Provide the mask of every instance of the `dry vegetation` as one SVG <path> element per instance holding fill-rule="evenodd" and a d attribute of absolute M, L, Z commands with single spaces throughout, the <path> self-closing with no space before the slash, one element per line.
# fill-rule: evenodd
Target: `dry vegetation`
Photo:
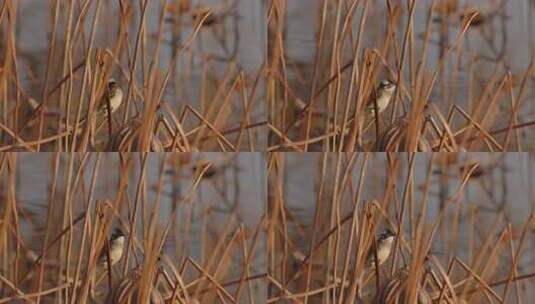
<path fill-rule="evenodd" d="M 470 1 L 448 0 L 423 1 L 409 0 L 405 1 L 389 0 L 311 1 L 308 7 L 284 0 L 271 0 L 268 9 L 268 25 L 269 75 L 267 81 L 267 95 L 270 119 L 269 150 L 276 151 L 509 151 L 533 150 L 535 144 L 535 121 L 532 90 L 535 73 L 533 62 L 533 39 L 530 18 L 534 9 L 533 1 L 514 1 L 500 0 L 478 1 L 479 5 L 469 5 Z M 380 79 L 387 79 L 399 85 L 389 108 L 373 119 L 373 127 L 366 128 L 362 112 Z M 313 29 L 313 37 L 301 36 L 308 28 Z M 527 31 L 515 32 L 512 26 L 519 24 Z"/>
<path fill-rule="evenodd" d="M 357 303 L 527 303 L 535 297 L 534 245 L 535 239 L 535 157 L 526 153 L 457 153 L 463 151 L 533 151 L 535 147 L 535 21 L 535 0 L 142 0 L 0 0 L 0 303 L 173 303 L 189 304 L 240 303 L 348 304 Z M 118 227 L 125 233 L 125 251 L 116 265 L 101 266 L 102 253 L 112 247 L 111 237 Z M 385 228 L 395 233 L 393 247 L 385 262 L 369 263 L 378 257 Z M 396 90 L 379 115 L 378 84 Z M 118 108 L 111 104 L 116 87 L 108 83 L 113 78 L 124 95 Z M 136 153 L 93 153 L 140 151 Z"/>
<path fill-rule="evenodd" d="M 268 292 L 269 303 L 529 303 L 534 297 L 535 272 L 533 261 L 534 220 L 529 210 L 533 210 L 534 155 L 522 154 L 481 154 L 477 157 L 466 154 L 385 154 L 381 153 L 359 154 L 310 153 L 306 155 L 291 153 L 274 153 L 269 160 L 269 187 L 268 270 L 270 277 Z M 379 267 L 379 276 L 375 275 L 375 268 L 364 268 L 369 249 L 378 245 L 377 235 L 387 227 L 398 234 L 388 261 Z"/>
<path fill-rule="evenodd" d="M 250 56 L 256 53 L 262 62 L 261 46 L 244 50 L 239 48 L 244 27 L 251 30 L 259 26 L 242 21 L 244 12 L 240 11 L 241 0 L 223 0 L 212 6 L 202 6 L 191 0 L 153 1 L 98 0 L 94 1 L 32 1 L 5 0 L 0 5 L 0 150 L 35 151 L 247 151 L 266 149 L 265 129 L 266 119 L 263 98 L 263 65 L 246 68 L 243 62 L 244 52 Z M 105 85 L 110 77 L 115 78 L 124 92 L 123 102 L 119 110 L 96 126 L 81 121 L 101 104 L 106 93 Z M 49 15 L 39 13 L 48 10 Z M 46 46 L 39 45 L 45 39 Z"/>
<path fill-rule="evenodd" d="M 255 216 L 244 214 L 243 190 L 236 175 L 249 169 L 237 165 L 247 162 L 248 156 L 219 154 L 206 162 L 206 156 L 173 153 L 163 154 L 126 154 L 96 153 L 67 155 L 63 154 L 14 154 L 0 154 L 0 303 L 165 303 L 244 303 L 265 303 L 260 299 L 265 299 L 265 238 L 261 215 Z M 126 235 L 125 252 L 108 276 L 95 268 L 100 249 L 107 248 L 110 232 L 116 227 L 122 228 Z M 248 201 L 249 206 L 260 212 L 265 204 L 258 200 Z M 255 193 L 265 193 L 261 184 Z"/>

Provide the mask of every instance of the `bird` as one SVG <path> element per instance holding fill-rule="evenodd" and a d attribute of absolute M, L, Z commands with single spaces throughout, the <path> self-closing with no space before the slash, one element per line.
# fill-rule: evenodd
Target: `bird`
<path fill-rule="evenodd" d="M 365 114 L 367 119 L 370 115 L 373 120 L 375 113 L 375 103 L 377 106 L 378 114 L 384 111 L 389 105 L 393 95 L 396 88 L 396 84 L 387 80 L 382 80 L 379 84 L 376 90 L 376 96 L 375 100 L 371 100 L 366 107 L 366 111 Z"/>
<path fill-rule="evenodd" d="M 380 266 L 387 261 L 391 253 L 393 244 L 396 237 L 396 234 L 389 229 L 385 229 L 385 231 L 381 234 L 377 240 L 375 248 L 370 249 L 367 255 L 364 271 L 359 273 L 359 281 L 363 282 L 363 287 L 372 277 L 373 273 L 372 269 L 376 266 L 375 259 L 376 255 L 378 259 L 378 266 Z M 342 284 L 342 280 L 342 279 L 330 276 L 330 280 L 334 281 L 337 284 Z M 345 286 L 349 286 L 349 281 L 345 281 L 343 284 Z"/>
<path fill-rule="evenodd" d="M 375 267 L 375 258 L 377 255 L 377 262 L 378 266 L 380 266 L 387 261 L 390 255 L 392 250 L 392 246 L 396 237 L 396 236 L 391 230 L 387 229 L 380 235 L 377 241 L 376 246 L 376 253 L 372 248 L 368 254 L 366 264 L 367 268 Z"/>
<path fill-rule="evenodd" d="M 125 238 L 124 234 L 120 228 L 116 228 L 113 233 L 110 240 L 109 249 L 109 266 L 110 268 L 120 260 L 123 254 L 124 248 Z M 108 248 L 105 246 L 99 256 L 97 266 L 99 270 L 104 270 L 108 269 Z"/>
<path fill-rule="evenodd" d="M 370 98 L 365 106 L 364 115 L 364 131 L 368 128 L 375 119 L 375 117 L 384 111 L 389 105 L 391 101 L 397 86 L 396 84 L 390 81 L 385 79 L 380 82 L 371 98 Z M 345 135 L 349 130 L 349 126 L 354 120 L 355 116 L 353 115 L 348 119 L 347 128 L 341 132 Z M 374 112 L 377 107 L 377 114 Z M 336 131 L 340 131 L 338 127 Z"/>
<path fill-rule="evenodd" d="M 101 101 L 95 114 L 88 114 L 91 115 L 96 115 L 97 120 L 101 120 L 107 117 L 108 113 L 108 100 L 109 102 L 110 114 L 114 113 L 122 104 L 124 94 L 122 90 L 118 85 L 115 79 L 110 78 L 107 85 L 107 91 L 104 96 L 103 100 Z M 88 115 L 82 119 L 81 124 L 83 124 L 87 119 Z"/>

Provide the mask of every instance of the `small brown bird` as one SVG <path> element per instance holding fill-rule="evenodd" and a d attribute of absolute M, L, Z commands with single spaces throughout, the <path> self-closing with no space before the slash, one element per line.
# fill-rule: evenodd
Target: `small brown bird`
<path fill-rule="evenodd" d="M 371 98 L 366 103 L 363 117 L 364 119 L 364 131 L 374 121 L 376 116 L 375 112 L 376 106 L 378 114 L 382 113 L 389 105 L 391 101 L 397 86 L 392 82 L 388 80 L 382 80 L 379 84 Z M 353 122 L 355 117 L 353 116 L 348 119 L 347 129 L 340 133 L 345 134 L 349 131 L 349 124 Z M 338 131 L 340 131 L 340 127 L 338 127 Z"/>
<path fill-rule="evenodd" d="M 118 85 L 115 79 L 111 78 L 108 82 L 108 89 L 110 108 L 111 113 L 114 113 L 120 106 L 122 104 L 123 96 L 124 95 L 122 90 Z M 104 102 L 100 105 L 98 110 L 100 115 L 100 112 L 104 112 L 105 116 L 107 112 L 107 102 Z"/>
<path fill-rule="evenodd" d="M 125 240 L 125 236 L 121 229 L 116 228 L 110 240 L 109 249 L 109 266 L 110 268 L 120 260 L 123 254 Z M 108 269 L 108 254 L 106 246 L 102 251 L 99 257 L 98 263 L 97 265 L 99 270 L 104 270 Z"/>
<path fill-rule="evenodd" d="M 387 80 L 382 80 L 376 90 L 376 96 L 375 100 L 372 99 L 367 106 L 365 116 L 367 119 L 370 115 L 372 119 L 375 111 L 375 102 L 377 105 L 378 114 L 382 112 L 388 107 L 393 96 L 393 94 L 396 88 L 395 84 Z"/>
<path fill-rule="evenodd" d="M 113 113 L 121 106 L 124 94 L 122 90 L 118 85 L 115 79 L 111 78 L 108 82 L 107 91 L 104 96 L 105 96 L 98 106 L 98 108 L 94 114 L 88 114 L 92 116 L 95 115 L 97 120 L 105 119 L 108 115 L 108 101 L 109 99 L 110 113 L 111 114 Z M 88 115 L 81 120 L 82 124 L 86 122 Z"/>
<path fill-rule="evenodd" d="M 392 246 L 396 237 L 396 236 L 391 230 L 387 229 L 380 236 L 377 242 L 376 247 L 377 253 L 376 255 L 372 247 L 368 255 L 366 266 L 369 267 L 375 267 L 375 256 L 377 256 L 378 262 L 378 266 L 382 265 L 383 263 L 387 261 L 390 255 L 392 250 Z"/>

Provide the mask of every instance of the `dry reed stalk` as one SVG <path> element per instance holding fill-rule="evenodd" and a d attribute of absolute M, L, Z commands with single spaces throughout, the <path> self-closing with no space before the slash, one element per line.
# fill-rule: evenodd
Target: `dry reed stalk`
<path fill-rule="evenodd" d="M 238 1 L 225 0 L 223 6 L 204 7 L 202 14 L 195 15 L 194 8 L 165 1 L 158 3 L 143 1 L 138 4 L 122 2 L 114 4 L 101 1 L 62 4 L 58 1 L 50 2 L 50 38 L 46 39 L 44 56 L 38 48 L 20 51 L 16 49 L 16 39 L 21 36 L 19 29 L 33 23 L 14 0 L 6 0 L 0 8 L 0 36 L 1 42 L 0 87 L 2 98 L 0 105 L 0 151 L 107 151 L 112 138 L 121 137 L 121 133 L 135 117 L 146 117 L 139 130 L 139 145 L 121 145 L 121 151 L 146 151 L 155 150 L 151 142 L 165 142 L 159 150 L 173 151 L 218 150 L 260 150 L 265 148 L 265 118 L 261 94 L 257 94 L 257 88 L 263 85 L 263 65 L 257 69 L 244 67 L 238 47 L 240 33 L 237 26 L 238 11 L 242 9 Z M 95 129 L 81 120 L 101 104 L 105 85 L 110 77 L 115 77 L 124 92 L 124 100 L 116 115 L 106 117 L 104 127 Z M 156 117 L 168 120 L 179 116 L 180 107 L 187 104 L 196 111 L 198 120 L 187 116 L 185 121 L 167 123 L 168 139 L 155 127 Z M 199 41 L 211 38 L 217 45 L 212 49 L 204 49 Z M 196 73 L 201 70 L 204 76 L 202 85 L 197 89 Z M 34 37 L 45 37 L 47 30 L 43 27 L 35 30 Z M 222 146 L 218 137 L 225 130 L 226 146 Z M 195 93 L 201 96 L 199 103 L 193 102 Z M 193 130 L 197 130 L 195 137 L 185 138 Z M 198 60 L 198 66 L 188 65 L 194 60 Z M 235 86 L 225 85 L 229 78 Z M 223 50 L 224 56 L 217 54 L 219 49 Z M 172 105 L 162 111 L 166 104 Z"/>
<path fill-rule="evenodd" d="M 511 165 L 514 159 L 521 164 L 519 155 L 499 156 L 492 161 L 482 157 L 459 154 L 384 154 L 324 153 L 308 155 L 293 153 L 273 153 L 268 161 L 270 196 L 268 210 L 272 225 L 268 227 L 269 283 L 268 303 L 284 302 L 295 303 L 376 303 L 429 303 L 438 301 L 448 303 L 473 303 L 527 301 L 530 291 L 522 286 L 531 286 L 533 274 L 525 268 L 529 255 L 526 250 L 527 240 L 532 233 L 532 217 L 522 217 L 521 228 L 510 220 L 509 207 L 511 202 L 496 201 L 498 211 L 479 211 L 470 206 L 463 206 L 468 193 L 482 187 L 488 200 L 495 200 L 493 188 L 508 187 L 495 185 L 491 172 L 505 169 L 491 164 L 495 161 L 502 165 L 505 157 Z M 364 264 L 370 248 L 376 248 L 378 244 L 374 237 L 385 226 L 399 232 L 389 260 L 376 271 L 365 270 Z M 302 169 L 315 167 L 312 178 L 298 179 Z M 306 195 L 306 202 L 294 200 L 312 184 L 313 196 Z M 363 196 L 369 197 L 370 193 L 375 193 L 376 201 L 364 202 Z M 378 190 L 372 189 L 377 178 L 382 181 Z M 439 187 L 445 187 L 442 203 Z M 384 171 L 379 178 L 375 176 L 377 171 Z M 288 181 L 300 182 L 297 187 Z"/>
<path fill-rule="evenodd" d="M 233 163 L 239 158 L 226 156 L 228 167 L 216 162 L 218 172 L 213 174 L 210 162 L 198 167 L 188 176 L 183 168 L 192 167 L 193 157 L 179 154 L 120 154 L 84 153 L 39 155 L 5 153 L 0 155 L 0 196 L 5 197 L 6 204 L 0 205 L 0 270 L 0 302 L 24 301 L 59 301 L 71 303 L 122 303 L 126 301 L 159 303 L 173 299 L 174 303 L 200 303 L 220 299 L 237 303 L 259 303 L 262 293 L 262 281 L 266 275 L 260 265 L 264 255 L 260 250 L 263 237 L 263 220 L 252 229 L 241 218 L 240 209 L 236 205 L 227 217 L 228 225 L 226 232 L 211 226 L 196 238 L 193 234 L 201 219 L 207 222 L 217 215 L 211 212 L 198 219 L 195 211 L 188 215 L 184 211 L 204 202 L 197 196 L 213 182 L 227 180 L 225 170 L 239 170 Z M 31 172 L 19 169 L 19 162 L 31 162 L 47 172 L 37 183 L 47 185 L 47 192 L 41 194 L 48 199 L 38 204 L 39 212 L 26 210 L 27 204 L 21 200 L 22 193 L 36 185 L 23 182 L 21 188 L 14 185 L 20 180 L 25 180 Z M 121 260 L 107 272 L 96 265 L 104 249 L 111 248 L 108 241 L 113 226 L 122 228 L 126 235 L 125 248 Z M 178 172 L 178 183 L 187 185 L 176 199 L 178 206 L 170 213 L 161 212 L 169 207 L 170 170 Z M 207 257 L 196 262 L 196 250 L 191 244 L 197 238 L 205 242 L 201 254 Z M 169 241 L 182 248 L 180 256 L 168 250 Z M 31 230 L 32 242 L 27 241 L 27 225 L 36 220 Z M 109 199 L 99 199 L 106 187 Z M 116 172 L 115 183 L 107 175 Z M 180 215 L 185 215 L 179 223 L 173 221 Z M 182 261 L 193 269 L 179 266 Z M 177 240 L 170 234 L 181 234 Z M 220 198 L 230 194 L 220 193 Z M 170 166 L 179 162 L 179 167 Z"/>
<path fill-rule="evenodd" d="M 317 18 L 304 24 L 290 10 L 296 5 L 288 5 L 285 0 L 268 0 L 268 61 L 270 69 L 267 79 L 268 105 L 271 125 L 268 151 L 302 150 L 307 151 L 344 151 L 367 150 L 363 142 L 371 141 L 371 147 L 377 146 L 381 124 L 390 125 L 402 117 L 408 121 L 406 140 L 403 147 L 388 147 L 387 151 L 418 151 L 421 138 L 440 137 L 439 143 L 430 147 L 435 151 L 523 151 L 534 144 L 521 135 L 532 134 L 533 128 L 522 115 L 531 115 L 533 110 L 526 105 L 528 84 L 525 77 L 532 74 L 533 53 L 528 55 L 529 65 L 520 75 L 515 74 L 507 57 L 508 24 L 501 11 L 509 9 L 504 1 L 488 7 L 482 5 L 480 9 L 462 7 L 453 1 L 430 1 L 429 6 L 417 6 L 415 1 L 398 2 L 392 1 L 378 2 L 353 0 L 345 2 L 321 2 L 305 11 L 316 13 Z M 394 81 L 398 88 L 385 117 L 375 117 L 375 127 L 368 130 L 362 127 L 362 107 L 378 81 L 378 77 Z M 300 44 L 301 34 L 293 28 L 313 28 L 316 34 L 311 40 L 312 52 Z M 474 51 L 469 44 L 481 37 L 489 47 L 490 57 L 481 46 Z M 465 120 L 454 120 L 451 114 L 442 110 L 455 108 L 464 115 Z M 310 60 L 293 57 L 296 43 L 301 54 L 311 53 Z M 338 122 L 349 134 L 338 136 L 332 134 Z M 429 115 L 429 120 L 441 122 L 428 129 L 421 115 Z M 503 25 L 500 31 L 491 24 L 499 22 Z M 476 70 L 490 70 L 483 75 Z M 433 114 L 428 114 L 428 108 L 434 108 Z M 421 15 L 427 18 L 420 24 Z M 457 134 L 454 143 L 451 134 Z M 438 53 L 437 59 L 429 55 Z M 438 35 L 438 42 L 432 39 Z"/>

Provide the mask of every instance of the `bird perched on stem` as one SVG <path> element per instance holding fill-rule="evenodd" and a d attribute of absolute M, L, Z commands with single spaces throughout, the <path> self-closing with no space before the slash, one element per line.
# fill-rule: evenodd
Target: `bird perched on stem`
<path fill-rule="evenodd" d="M 392 251 L 393 244 L 396 236 L 391 230 L 387 229 L 378 237 L 375 248 L 371 248 L 368 253 L 364 270 L 365 271 L 359 274 L 362 276 L 362 285 L 365 285 L 372 277 L 373 273 L 369 270 L 373 270 L 376 266 L 375 260 L 377 256 L 377 267 L 385 263 L 388 259 Z M 338 278 L 330 278 L 338 284 L 342 284 L 342 280 Z M 345 281 L 343 284 L 348 287 L 349 281 Z"/>
<path fill-rule="evenodd" d="M 388 80 L 382 80 L 379 84 L 374 93 L 365 106 L 363 118 L 364 119 L 363 130 L 365 131 L 371 124 L 375 119 L 375 117 L 384 111 L 389 105 L 391 101 L 397 86 L 392 82 Z M 355 117 L 356 116 L 349 117 L 346 129 L 340 133 L 345 134 L 349 131 L 349 125 L 354 121 Z M 377 108 L 377 114 L 375 113 Z"/>
<path fill-rule="evenodd" d="M 98 261 L 97 266 L 99 270 L 104 270 L 108 269 L 108 261 L 110 268 L 118 262 L 121 258 L 124 250 L 125 236 L 120 228 L 116 228 L 109 242 L 109 246 L 105 246 L 102 251 L 99 257 Z"/>
<path fill-rule="evenodd" d="M 375 267 L 375 258 L 377 257 L 378 266 L 380 266 L 387 261 L 390 255 L 392 250 L 392 246 L 396 237 L 396 236 L 391 230 L 387 229 L 380 236 L 376 244 L 376 250 L 371 249 L 368 255 L 366 265 L 369 268 Z"/>
<path fill-rule="evenodd" d="M 124 93 L 117 83 L 114 78 L 110 78 L 107 85 L 107 91 L 104 95 L 103 99 L 100 103 L 95 113 L 90 113 L 82 119 L 81 124 L 85 123 L 88 117 L 96 117 L 97 120 L 101 120 L 105 119 L 108 115 L 108 103 L 109 105 L 109 110 L 111 115 L 119 108 L 122 103 Z"/>
<path fill-rule="evenodd" d="M 368 119 L 370 117 L 374 120 L 374 113 L 377 106 L 378 115 L 385 110 L 389 105 L 394 93 L 396 86 L 395 84 L 387 80 L 382 80 L 376 90 L 376 97 L 372 99 L 366 107 L 365 117 Z"/>

